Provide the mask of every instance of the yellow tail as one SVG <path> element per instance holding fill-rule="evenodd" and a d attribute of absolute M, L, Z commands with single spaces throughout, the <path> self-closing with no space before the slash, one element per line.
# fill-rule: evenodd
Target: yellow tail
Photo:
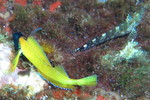
<path fill-rule="evenodd" d="M 77 84 L 77 85 L 82 86 L 84 85 L 89 86 L 93 86 L 97 85 L 97 75 L 91 75 L 93 76 L 89 76 L 81 79 L 76 80 L 78 81 Z"/>

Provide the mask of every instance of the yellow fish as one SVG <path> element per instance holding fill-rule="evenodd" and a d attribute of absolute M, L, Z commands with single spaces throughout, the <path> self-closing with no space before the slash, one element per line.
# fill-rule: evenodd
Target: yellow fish
<path fill-rule="evenodd" d="M 26 39 L 21 33 L 14 33 L 17 34 L 17 38 L 18 38 L 17 42 L 19 42 L 20 48 L 18 51 L 18 52 L 12 63 L 11 70 L 12 71 L 14 71 L 16 67 L 20 57 L 21 53 L 35 66 L 42 77 L 52 84 L 57 87 L 59 87 L 63 89 L 73 89 L 75 85 L 82 86 L 95 86 L 97 83 L 97 75 L 94 75 L 79 79 L 73 79 L 69 78 L 63 67 L 61 66 L 52 67 L 52 66 L 49 61 L 42 48 L 32 36 L 30 36 Z"/>

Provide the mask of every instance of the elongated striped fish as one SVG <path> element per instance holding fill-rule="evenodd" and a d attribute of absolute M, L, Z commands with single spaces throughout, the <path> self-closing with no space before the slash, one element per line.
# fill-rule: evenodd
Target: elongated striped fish
<path fill-rule="evenodd" d="M 132 16 L 132 18 L 128 13 L 128 15 L 125 21 L 119 25 L 117 26 L 113 29 L 105 33 L 104 33 L 100 36 L 98 36 L 87 42 L 87 43 L 80 47 L 73 50 L 74 53 L 75 51 L 75 53 L 84 51 L 99 45 L 105 42 L 115 38 L 129 34 L 130 34 L 129 36 L 129 40 L 134 39 L 135 39 L 137 35 L 136 28 L 139 24 L 142 18 L 142 16 L 144 12 L 144 8 L 140 9 L 137 13 L 136 11 Z"/>

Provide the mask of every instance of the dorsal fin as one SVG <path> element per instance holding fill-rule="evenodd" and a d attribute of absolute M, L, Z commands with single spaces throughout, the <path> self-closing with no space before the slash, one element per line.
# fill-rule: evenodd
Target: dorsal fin
<path fill-rule="evenodd" d="M 42 28 L 38 28 L 34 30 L 33 30 L 28 37 L 32 36 L 37 32 L 41 30 L 42 30 Z"/>
<path fill-rule="evenodd" d="M 62 68 L 64 67 L 59 65 L 54 67 L 58 72 L 59 72 L 65 76 L 69 78 L 69 77 L 64 68 Z"/>

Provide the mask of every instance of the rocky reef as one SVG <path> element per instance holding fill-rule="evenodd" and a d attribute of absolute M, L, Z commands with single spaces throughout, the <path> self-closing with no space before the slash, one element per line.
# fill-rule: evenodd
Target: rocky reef
<path fill-rule="evenodd" d="M 0 0 L 0 51 L 0 100 L 13 99 L 17 100 L 26 99 L 42 100 L 49 99 L 60 100 L 64 99 L 99 100 L 109 100 L 132 99 L 141 100 L 150 98 L 149 84 L 150 76 L 149 78 L 150 68 L 150 29 L 149 27 L 150 23 L 150 17 L 149 0 L 87 0 L 23 0 Z M 67 90 L 63 90 L 56 88 L 49 84 L 39 76 L 36 68 L 22 55 L 16 70 L 12 73 L 8 73 L 9 68 L 16 53 L 11 35 L 16 32 L 22 32 L 24 36 L 28 37 L 31 31 L 38 28 L 42 28 L 42 30 L 33 35 L 40 44 L 51 62 L 52 66 L 63 65 L 70 78 L 76 79 L 81 78 L 95 74 L 98 76 L 98 82 L 97 86 L 91 87 L 82 87 L 76 86 L 76 89 L 71 91 Z"/>

